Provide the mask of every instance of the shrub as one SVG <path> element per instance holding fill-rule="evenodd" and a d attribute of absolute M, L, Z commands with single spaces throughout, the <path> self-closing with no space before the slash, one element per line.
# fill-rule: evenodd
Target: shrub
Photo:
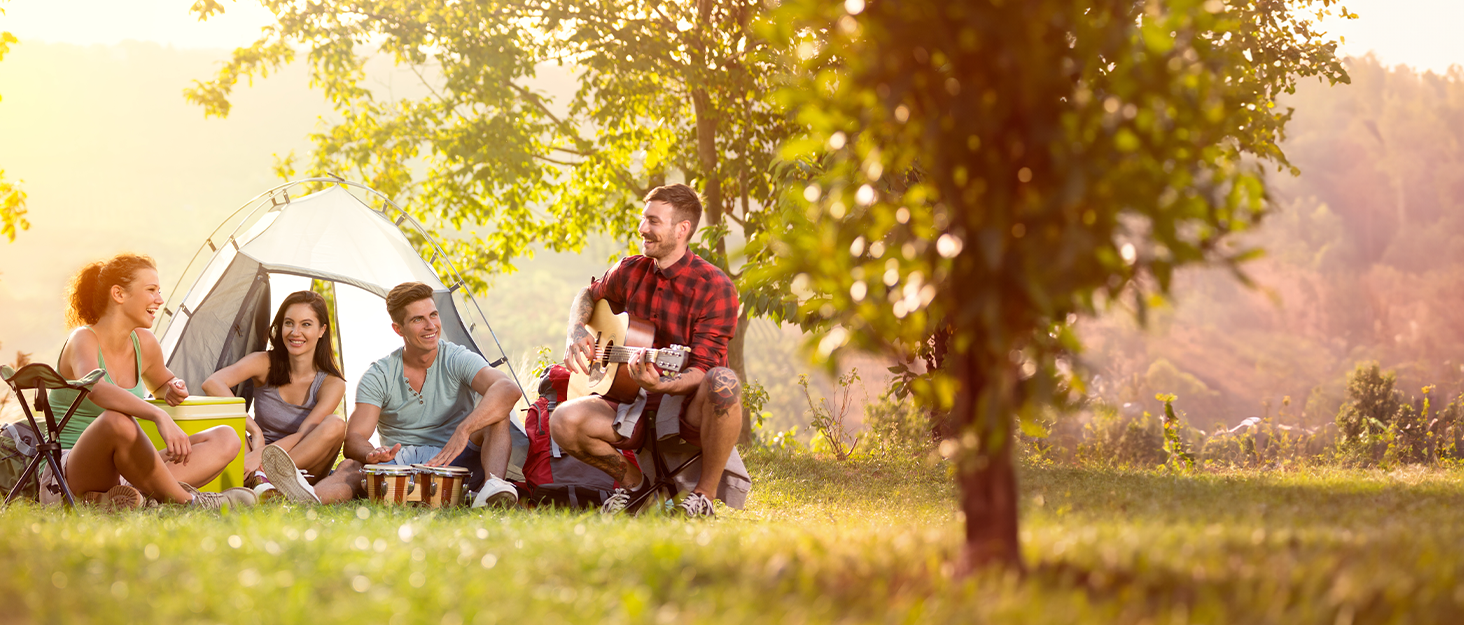
<path fill-rule="evenodd" d="M 1386 447 L 1389 425 L 1398 413 L 1402 402 L 1401 393 L 1395 389 L 1397 375 L 1392 372 L 1383 372 L 1377 362 L 1360 364 L 1347 377 L 1347 401 L 1343 405 L 1336 418 L 1339 452 L 1359 460 L 1372 461 L 1379 459 Z"/>
<path fill-rule="evenodd" d="M 809 380 L 807 374 L 800 374 L 798 383 L 802 387 L 809 406 L 811 426 L 816 430 L 815 437 L 811 445 L 816 450 L 821 450 L 822 445 L 827 445 L 828 451 L 840 461 L 847 460 L 853 453 L 860 443 L 860 438 L 850 433 L 847 420 L 852 398 L 852 387 L 860 380 L 857 369 L 840 376 L 837 382 L 836 401 L 832 403 L 824 398 L 814 399 L 809 388 Z"/>
<path fill-rule="evenodd" d="M 863 436 L 865 452 L 872 458 L 883 460 L 895 460 L 927 457 L 937 446 L 932 432 L 930 416 L 908 399 L 902 400 L 893 395 L 887 393 L 876 402 L 866 404 L 864 414 L 865 432 Z"/>
<path fill-rule="evenodd" d="M 1162 426 L 1150 413 L 1132 408 L 1133 404 L 1125 404 L 1126 411 L 1107 404 L 1096 404 L 1093 409 L 1091 418 L 1085 428 L 1086 439 L 1078 448 L 1076 456 L 1081 463 L 1101 466 L 1150 468 L 1164 463 L 1166 459 Z"/>

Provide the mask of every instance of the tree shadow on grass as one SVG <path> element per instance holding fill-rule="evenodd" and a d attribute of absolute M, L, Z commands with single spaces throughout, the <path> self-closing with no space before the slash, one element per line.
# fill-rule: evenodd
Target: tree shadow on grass
<path fill-rule="evenodd" d="M 1422 520 L 1453 515 L 1464 508 L 1464 482 L 1442 473 L 1407 475 L 1337 471 L 1314 476 L 1278 473 L 1172 475 L 1156 472 L 1134 472 L 1061 468 L 1029 468 L 1022 473 L 1023 513 L 1040 518 L 1075 515 L 1083 518 L 1197 525 L 1232 522 L 1261 523 L 1267 526 L 1295 528 L 1317 526 L 1369 528 L 1408 519 Z"/>

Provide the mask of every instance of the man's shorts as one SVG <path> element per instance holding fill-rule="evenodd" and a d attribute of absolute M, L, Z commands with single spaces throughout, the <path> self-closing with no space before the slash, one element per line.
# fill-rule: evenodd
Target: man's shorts
<path fill-rule="evenodd" d="M 683 396 L 683 400 L 680 404 L 677 419 L 680 437 L 691 444 L 701 448 L 700 433 L 699 428 L 688 420 L 689 407 L 695 400 L 699 391 L 695 391 L 691 394 Z M 631 410 L 635 409 L 635 404 L 622 404 L 604 397 L 600 397 L 616 414 L 615 421 L 617 425 L 627 418 L 639 418 L 640 414 L 626 414 Z M 658 431 L 658 435 L 664 438 L 668 433 Z M 663 396 L 661 404 L 665 404 L 665 397 Z"/>
<path fill-rule="evenodd" d="M 465 487 L 469 490 L 478 490 L 486 479 L 486 472 L 481 463 L 481 447 L 469 442 L 467 447 L 448 465 L 470 469 L 470 476 Z M 415 464 L 425 464 L 440 453 L 443 448 L 429 445 L 416 446 L 412 445 L 403 445 L 395 457 L 384 464 L 407 466 Z"/>

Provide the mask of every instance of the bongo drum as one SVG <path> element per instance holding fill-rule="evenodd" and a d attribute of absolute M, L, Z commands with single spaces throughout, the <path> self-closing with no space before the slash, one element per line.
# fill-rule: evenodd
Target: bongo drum
<path fill-rule="evenodd" d="M 411 467 L 415 471 L 421 503 L 434 508 L 461 506 L 464 502 L 464 487 L 471 473 L 467 468 L 452 466 L 433 467 L 422 464 L 416 464 Z"/>
<path fill-rule="evenodd" d="M 393 505 L 405 505 L 409 500 L 413 485 L 414 471 L 412 467 L 399 465 L 371 464 L 362 467 L 363 480 L 367 496 L 371 501 Z"/>

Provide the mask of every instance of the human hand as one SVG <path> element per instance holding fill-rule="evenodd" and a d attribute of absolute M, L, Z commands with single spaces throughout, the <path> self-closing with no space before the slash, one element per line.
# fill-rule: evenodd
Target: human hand
<path fill-rule="evenodd" d="M 440 452 L 427 462 L 425 464 L 432 467 L 445 466 L 449 464 L 458 457 L 466 447 L 467 441 L 467 436 L 461 436 L 455 432 L 453 436 L 449 439 Z"/>
<path fill-rule="evenodd" d="M 632 380 L 647 391 L 652 393 L 656 392 L 661 382 L 661 372 L 651 360 L 649 350 L 638 348 L 625 365 Z"/>
<path fill-rule="evenodd" d="M 164 443 L 163 456 L 166 461 L 184 465 L 188 463 L 191 453 L 191 443 L 186 433 L 165 413 L 160 411 L 154 422 Z"/>
<path fill-rule="evenodd" d="M 164 385 L 164 395 L 163 399 L 171 406 L 177 406 L 190 396 L 185 383 L 182 379 L 175 377 Z"/>
<path fill-rule="evenodd" d="M 564 366 L 572 372 L 583 374 L 589 374 L 590 364 L 596 360 L 595 353 L 595 340 L 586 327 L 582 324 L 575 329 L 567 341 L 564 359 Z"/>
<path fill-rule="evenodd" d="M 252 451 L 263 444 L 264 437 L 261 429 L 253 419 L 246 414 L 245 417 L 246 451 Z"/>
<path fill-rule="evenodd" d="M 397 444 L 390 448 L 384 447 L 378 447 L 367 454 L 364 464 L 379 464 L 389 462 L 394 459 L 397 454 L 400 450 L 402 444 Z"/>

